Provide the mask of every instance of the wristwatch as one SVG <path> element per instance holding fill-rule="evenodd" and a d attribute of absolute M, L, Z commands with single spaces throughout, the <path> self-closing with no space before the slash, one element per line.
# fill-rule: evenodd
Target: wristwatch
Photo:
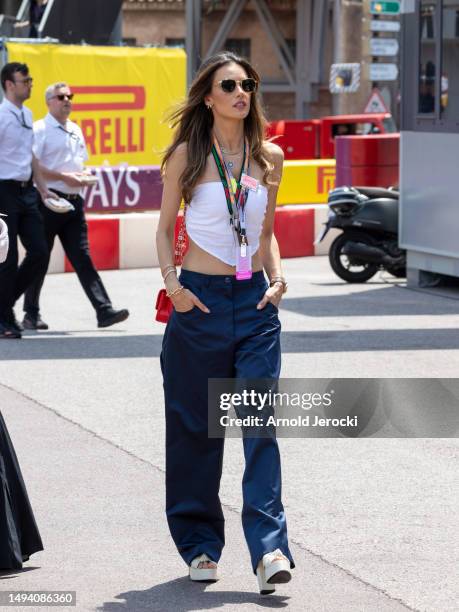
<path fill-rule="evenodd" d="M 279 276 L 277 277 L 272 277 L 274 278 L 270 279 L 270 283 L 269 285 L 271 288 L 274 284 L 278 283 L 281 283 L 283 286 L 283 294 L 286 294 L 288 285 L 284 277 Z"/>

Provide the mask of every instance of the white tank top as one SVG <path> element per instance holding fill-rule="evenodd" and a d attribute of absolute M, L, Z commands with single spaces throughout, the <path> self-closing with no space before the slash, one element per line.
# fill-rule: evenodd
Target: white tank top
<path fill-rule="evenodd" d="M 230 225 L 230 218 L 224 191 L 221 181 L 205 182 L 196 186 L 186 212 L 186 227 L 189 237 L 202 249 L 226 263 L 232 266 L 236 266 L 236 253 L 237 237 L 235 231 Z M 247 241 L 251 248 L 252 256 L 259 248 L 259 239 L 267 206 L 268 192 L 266 187 L 259 184 L 257 191 L 249 191 L 245 207 Z"/>

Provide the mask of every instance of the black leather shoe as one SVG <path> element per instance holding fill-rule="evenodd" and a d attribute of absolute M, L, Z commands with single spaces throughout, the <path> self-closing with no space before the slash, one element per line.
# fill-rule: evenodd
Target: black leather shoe
<path fill-rule="evenodd" d="M 5 321 L 10 329 L 11 329 L 19 333 L 20 333 L 25 330 L 24 329 L 22 325 L 17 321 L 15 314 L 13 310 L 11 310 L 7 315 Z"/>
<path fill-rule="evenodd" d="M 48 324 L 42 320 L 40 314 L 35 317 L 26 313 L 23 320 L 22 324 L 24 329 L 31 330 L 48 330 L 49 328 Z"/>
<path fill-rule="evenodd" d="M 22 335 L 20 331 L 12 328 L 6 321 L 0 320 L 0 338 L 7 339 L 21 339 Z"/>
<path fill-rule="evenodd" d="M 125 320 L 129 317 L 129 311 L 126 309 L 116 310 L 110 307 L 100 312 L 97 317 L 98 323 L 98 327 L 101 328 L 108 327 L 114 324 L 119 323 Z"/>

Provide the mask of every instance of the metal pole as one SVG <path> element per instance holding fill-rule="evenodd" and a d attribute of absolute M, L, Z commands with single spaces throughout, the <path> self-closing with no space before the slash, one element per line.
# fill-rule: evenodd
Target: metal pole
<path fill-rule="evenodd" d="M 16 16 L 17 20 L 21 21 L 24 20 L 28 19 L 28 11 L 30 3 L 30 0 L 22 0 L 22 2 L 19 8 Z"/>
<path fill-rule="evenodd" d="M 187 65 L 187 87 L 189 88 L 200 63 L 201 57 L 201 0 L 186 0 L 186 43 Z"/>
<path fill-rule="evenodd" d="M 361 63 L 362 55 L 362 18 L 364 14 L 364 3 L 356 0 L 335 0 L 334 9 L 334 28 L 335 42 L 334 63 Z M 333 114 L 349 114 L 362 112 L 370 92 L 369 82 L 362 73 L 358 92 L 352 93 L 333 94 Z"/>
<path fill-rule="evenodd" d="M 343 55 L 342 50 L 342 36 L 341 19 L 342 15 L 341 8 L 341 0 L 334 0 L 333 13 L 333 39 L 334 43 L 333 52 L 333 63 L 341 63 Z M 332 109 L 333 115 L 338 115 L 340 108 L 340 100 L 338 94 L 332 94 Z"/>
<path fill-rule="evenodd" d="M 295 81 L 293 69 L 294 62 L 288 61 L 289 55 L 293 61 L 293 59 L 281 31 L 273 18 L 264 0 L 254 0 L 254 6 L 259 18 L 271 44 L 279 62 L 283 69 L 288 81 L 292 85 L 294 85 Z"/>
<path fill-rule="evenodd" d="M 247 0 L 233 0 L 225 13 L 225 15 L 206 53 L 206 59 L 221 49 L 227 37 L 234 25 L 238 21 L 239 16 L 247 2 Z"/>
<path fill-rule="evenodd" d="M 296 119 L 306 119 L 309 115 L 309 111 L 308 104 L 311 99 L 310 70 L 309 55 L 309 44 L 311 32 L 311 18 L 312 0 L 297 0 L 296 47 L 296 90 L 295 113 Z"/>
<path fill-rule="evenodd" d="M 39 25 L 38 26 L 38 32 L 39 38 L 42 38 L 43 31 L 45 27 L 47 21 L 52 9 L 55 0 L 48 0 L 46 7 Z"/>

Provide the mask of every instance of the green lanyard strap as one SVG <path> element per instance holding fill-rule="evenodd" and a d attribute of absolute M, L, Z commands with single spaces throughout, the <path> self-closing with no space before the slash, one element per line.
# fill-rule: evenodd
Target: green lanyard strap
<path fill-rule="evenodd" d="M 227 174 L 225 171 L 223 157 L 218 143 L 213 145 L 211 151 L 214 158 L 221 181 L 224 189 L 227 206 L 230 216 L 230 223 L 233 224 L 234 216 L 233 201 L 233 197 L 236 203 L 239 201 L 241 190 L 241 178 L 244 171 L 247 153 L 246 148 L 246 143 L 244 140 L 244 155 L 239 178 L 237 182 L 237 189 L 236 194 L 231 193 L 228 181 Z"/>

